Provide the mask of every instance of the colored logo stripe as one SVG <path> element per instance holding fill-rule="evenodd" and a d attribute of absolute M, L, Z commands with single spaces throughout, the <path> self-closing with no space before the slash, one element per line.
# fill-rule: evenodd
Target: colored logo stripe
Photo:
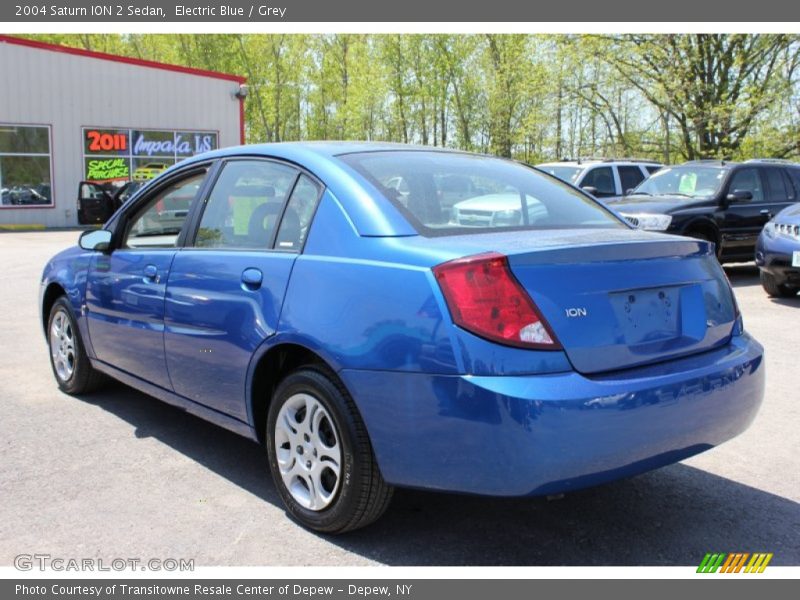
<path fill-rule="evenodd" d="M 726 555 L 722 553 L 707 553 L 701 563 L 697 570 L 698 573 L 715 573 L 724 560 Z"/>
<path fill-rule="evenodd" d="M 763 573 L 773 556 L 773 553 L 707 553 L 701 562 L 696 572 L 701 573 L 715 573 L 719 570 L 720 573 L 738 573 L 743 571 L 745 573 Z"/>
<path fill-rule="evenodd" d="M 773 556 L 773 553 L 757 553 L 759 554 L 754 554 L 744 571 L 746 573 L 763 573 Z"/>

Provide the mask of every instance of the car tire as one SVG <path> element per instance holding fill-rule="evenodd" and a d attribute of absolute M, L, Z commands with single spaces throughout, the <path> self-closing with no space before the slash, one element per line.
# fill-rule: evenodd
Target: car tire
<path fill-rule="evenodd" d="M 763 288 L 770 297 L 792 297 L 796 295 L 799 289 L 783 284 L 778 284 L 774 276 L 762 270 L 760 272 L 760 280 Z"/>
<path fill-rule="evenodd" d="M 47 329 L 47 339 L 50 352 L 50 360 L 54 375 L 60 389 L 65 392 L 72 395 L 85 394 L 97 390 L 105 381 L 105 376 L 93 368 L 88 357 L 69 303 L 65 297 L 61 296 L 54 303 L 49 314 Z"/>
<path fill-rule="evenodd" d="M 394 489 L 384 481 L 377 464 L 365 426 L 349 393 L 328 369 L 310 365 L 294 371 L 283 379 L 275 391 L 267 416 L 267 446 L 270 468 L 277 490 L 290 515 L 304 526 L 323 533 L 342 533 L 364 527 L 379 518 L 386 511 Z"/>

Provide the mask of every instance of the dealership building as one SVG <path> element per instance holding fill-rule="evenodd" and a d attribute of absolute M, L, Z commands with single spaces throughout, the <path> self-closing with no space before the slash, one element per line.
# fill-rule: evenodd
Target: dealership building
<path fill-rule="evenodd" d="M 146 180 L 179 160 L 208 150 L 244 143 L 244 77 L 82 50 L 0 35 L 0 191 L 0 228 L 12 226 L 68 227 L 78 225 L 77 204 L 80 183 L 85 180 L 112 189 L 131 180 Z"/>

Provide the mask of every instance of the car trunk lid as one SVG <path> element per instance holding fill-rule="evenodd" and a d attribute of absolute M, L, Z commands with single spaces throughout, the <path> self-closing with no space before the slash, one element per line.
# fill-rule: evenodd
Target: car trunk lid
<path fill-rule="evenodd" d="M 495 250 L 506 253 L 511 270 L 529 294 L 557 337 L 576 371 L 588 374 L 628 368 L 707 350 L 727 342 L 732 332 L 737 310 L 728 282 L 708 243 L 690 239 L 631 232 L 630 236 L 611 235 L 612 240 L 602 241 L 594 236 L 575 236 L 569 245 L 554 244 L 525 248 L 517 242 Z"/>

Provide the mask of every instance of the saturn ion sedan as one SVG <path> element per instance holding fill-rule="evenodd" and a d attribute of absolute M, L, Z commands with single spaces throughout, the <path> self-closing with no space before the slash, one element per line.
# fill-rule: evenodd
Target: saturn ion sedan
<path fill-rule="evenodd" d="M 56 381 L 64 392 L 80 395 L 92 391 L 108 376 L 265 445 L 272 477 L 289 514 L 308 528 L 337 534 L 367 525 L 385 512 L 395 486 L 495 496 L 555 495 L 641 473 L 705 451 L 741 433 L 752 421 L 764 397 L 763 348 L 745 332 L 732 290 L 709 242 L 638 230 L 579 189 L 535 169 L 507 160 L 453 151 L 388 144 L 314 143 L 244 146 L 196 156 L 171 167 L 127 201 L 101 230 L 83 232 L 77 247 L 61 252 L 47 263 L 41 283 L 41 312 Z"/>

